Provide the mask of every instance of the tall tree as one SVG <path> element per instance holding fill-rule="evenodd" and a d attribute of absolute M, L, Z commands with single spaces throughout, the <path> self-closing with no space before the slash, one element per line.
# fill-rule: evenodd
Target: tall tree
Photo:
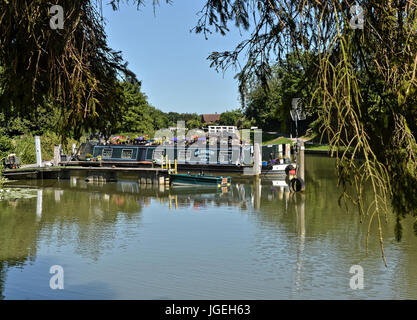
<path fill-rule="evenodd" d="M 291 121 L 290 112 L 293 103 L 293 99 L 299 99 L 303 102 L 309 103 L 317 88 L 317 81 L 311 81 L 311 75 L 314 71 L 314 61 L 317 57 L 308 52 L 300 54 L 288 54 L 282 62 L 275 64 L 271 67 L 271 74 L 266 87 L 257 81 L 248 86 L 245 95 L 245 115 L 249 118 L 254 120 L 257 126 L 265 130 L 280 130 L 287 133 L 290 129 L 288 125 Z M 315 121 L 317 118 L 317 100 L 315 105 L 309 108 L 309 121 L 316 131 L 320 131 Z"/>
<path fill-rule="evenodd" d="M 243 116 L 240 110 L 231 110 L 233 111 L 228 111 L 224 112 L 220 115 L 219 124 L 221 125 L 232 126 L 236 126 L 239 120 L 242 120 Z"/>
<path fill-rule="evenodd" d="M 140 82 L 123 82 L 122 86 L 124 91 L 123 96 L 123 104 L 122 111 L 118 116 L 119 121 L 118 130 L 125 132 L 135 132 L 145 134 L 152 134 L 154 131 L 154 119 L 152 113 L 156 109 L 149 105 L 146 95 L 141 92 Z"/>

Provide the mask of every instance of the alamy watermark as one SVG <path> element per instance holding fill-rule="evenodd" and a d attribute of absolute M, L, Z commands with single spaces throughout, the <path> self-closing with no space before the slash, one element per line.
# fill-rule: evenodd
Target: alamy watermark
<path fill-rule="evenodd" d="M 351 19 L 349 24 L 352 29 L 364 29 L 364 12 L 363 8 L 359 5 L 353 5 L 350 9 L 350 14 L 352 14 L 353 15 Z"/>
<path fill-rule="evenodd" d="M 49 24 L 51 29 L 55 30 L 64 28 L 64 11 L 62 6 L 58 5 L 52 5 L 49 11 L 52 16 L 50 19 Z"/>
<path fill-rule="evenodd" d="M 64 270 L 62 266 L 58 265 L 54 265 L 50 267 L 49 273 L 54 275 L 50 278 L 49 284 L 51 289 L 54 290 L 58 289 L 63 290 L 64 288 Z"/>
<path fill-rule="evenodd" d="M 364 271 L 361 265 L 352 265 L 349 271 L 349 273 L 354 274 L 350 279 L 350 287 L 352 290 L 363 289 L 364 289 Z"/>

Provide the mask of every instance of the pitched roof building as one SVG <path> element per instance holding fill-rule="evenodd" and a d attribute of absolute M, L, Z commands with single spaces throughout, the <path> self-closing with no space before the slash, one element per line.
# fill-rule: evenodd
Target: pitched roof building
<path fill-rule="evenodd" d="M 212 123 L 216 122 L 220 120 L 220 114 L 214 113 L 216 114 L 204 114 L 202 115 L 202 119 L 204 123 Z"/>

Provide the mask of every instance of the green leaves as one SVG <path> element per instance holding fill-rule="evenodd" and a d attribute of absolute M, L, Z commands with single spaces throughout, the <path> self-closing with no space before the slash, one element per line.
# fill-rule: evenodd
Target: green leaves
<path fill-rule="evenodd" d="M 59 3 L 64 9 L 65 28 L 61 30 L 52 30 L 49 26 L 49 16 L 50 0 L 34 0 L 29 3 L 24 0 L 17 0 L 10 2 L 0 1 L 0 65 L 4 68 L 0 84 L 0 111 L 5 112 L 12 107 L 19 114 L 36 114 L 46 98 L 59 109 L 61 114 L 59 129 L 64 138 L 74 133 L 96 128 L 99 121 L 98 117 L 111 112 L 120 96 L 117 78 L 118 74 L 129 74 L 120 53 L 108 47 L 103 25 L 96 6 L 98 2 L 87 0 L 64 0 Z"/>

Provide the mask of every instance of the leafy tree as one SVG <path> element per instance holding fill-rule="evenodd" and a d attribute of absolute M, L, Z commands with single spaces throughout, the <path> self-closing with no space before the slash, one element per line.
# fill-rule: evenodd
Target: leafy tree
<path fill-rule="evenodd" d="M 169 121 L 169 125 L 172 126 L 176 126 L 178 121 L 183 121 L 187 123 L 188 121 L 193 120 L 191 124 L 195 125 L 198 127 L 202 127 L 201 118 L 202 117 L 195 113 L 185 113 L 169 112 L 167 115 Z"/>
<path fill-rule="evenodd" d="M 108 47 L 102 18 L 98 12 L 98 2 L 91 0 L 63 0 L 58 3 L 65 9 L 65 28 L 54 30 L 49 27 L 51 1 L 45 0 L 15 0 L 13 1 L 0 1 L 0 64 L 3 68 L 0 75 L 0 111 L 6 112 L 13 108 L 18 116 L 37 113 L 38 109 L 46 99 L 58 107 L 60 112 L 60 131 L 64 137 L 71 133 L 79 136 L 82 130 L 97 127 L 101 122 L 97 117 L 116 112 L 119 89 L 118 74 L 133 75 L 123 62 L 120 52 L 116 52 Z"/>
<path fill-rule="evenodd" d="M 293 99 L 298 98 L 303 100 L 308 104 L 317 88 L 316 82 L 310 81 L 310 75 L 313 71 L 315 58 L 309 51 L 302 54 L 288 54 L 286 58 L 280 63 L 272 66 L 270 78 L 267 83 L 266 87 L 255 80 L 248 88 L 246 94 L 245 116 L 254 120 L 257 126 L 265 130 L 279 130 L 286 132 L 289 128 L 288 124 L 292 121 L 290 114 Z M 320 129 L 315 121 L 317 118 L 317 104 L 308 108 L 310 115 L 308 122 L 313 124 L 317 132 Z"/>
<path fill-rule="evenodd" d="M 1 160 L 9 154 L 11 149 L 12 149 L 12 142 L 10 138 L 6 135 L 4 134 L 0 134 L 0 160 Z M 2 163 L 0 163 L 0 168 L 2 165 Z"/>
<path fill-rule="evenodd" d="M 155 112 L 155 109 L 148 104 L 146 95 L 141 92 L 140 83 L 136 82 L 133 83 L 129 82 L 124 82 L 122 85 L 124 91 L 123 98 L 123 108 L 121 113 L 119 116 L 118 114 L 119 122 L 117 129 L 112 132 L 120 131 L 125 132 L 134 132 L 148 134 L 152 134 L 154 131 L 154 119 L 151 112 Z"/>
<path fill-rule="evenodd" d="M 195 119 L 191 119 L 186 122 L 186 128 L 189 129 L 198 129 L 202 127 L 202 123 L 200 118 L 193 118 Z"/>
<path fill-rule="evenodd" d="M 151 107 L 150 113 L 153 120 L 154 129 L 157 130 L 167 128 L 169 127 L 169 120 L 167 114 L 158 109 L 154 108 L 156 107 Z"/>
<path fill-rule="evenodd" d="M 234 126 L 237 125 L 238 121 L 242 119 L 244 117 L 243 116 L 240 110 L 232 110 L 234 111 L 229 111 L 223 112 L 220 116 L 219 124 L 222 125 L 230 126 Z"/>

